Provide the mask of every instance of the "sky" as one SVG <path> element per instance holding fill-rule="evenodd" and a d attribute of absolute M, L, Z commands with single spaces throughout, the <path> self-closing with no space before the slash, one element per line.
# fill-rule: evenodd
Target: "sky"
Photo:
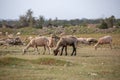
<path fill-rule="evenodd" d="M 78 18 L 79 19 L 86 18 L 90 19 L 103 18 L 109 17 L 113 15 L 117 18 L 120 18 L 120 0 L 0 0 L 0 19 L 19 19 L 20 14 L 21 15 L 23 15 L 28 11 L 26 10 L 31 9 L 33 12 L 33 16 L 35 17 L 39 17 L 41 15 L 48 19 L 50 18 L 55 19 L 57 17 L 59 19 L 74 19 Z"/>

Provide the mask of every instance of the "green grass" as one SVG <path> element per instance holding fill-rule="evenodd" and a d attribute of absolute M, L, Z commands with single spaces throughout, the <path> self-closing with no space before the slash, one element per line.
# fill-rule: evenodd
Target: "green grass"
<path fill-rule="evenodd" d="M 98 50 L 94 50 L 93 46 L 83 45 L 80 44 L 78 48 L 77 49 L 77 56 L 70 56 L 72 49 L 71 47 L 68 47 L 68 56 L 64 56 L 66 55 L 64 53 L 63 56 L 59 56 L 48 55 L 48 53 L 47 53 L 44 55 L 42 55 L 43 51 L 43 48 L 39 48 L 40 55 L 36 54 L 37 53 L 33 51 L 33 48 L 29 48 L 29 49 L 25 55 L 22 55 L 22 49 L 26 46 L 10 46 L 6 49 L 2 47 L 4 46 L 0 46 L 0 80 L 120 80 L 120 40 L 119 29 L 112 33 L 99 33 L 95 34 L 93 29 L 87 29 L 82 27 L 78 29 L 77 28 L 78 32 L 75 33 L 77 37 L 88 37 L 99 38 L 106 35 L 110 35 L 113 37 L 113 41 L 112 46 L 113 44 L 113 49 L 111 50 L 108 45 L 104 46 L 101 46 L 104 48 L 98 48 Z M 32 34 L 34 37 L 35 35 L 40 33 L 39 29 L 29 27 L 27 28 L 23 28 L 16 30 L 22 32 L 22 37 L 23 39 L 28 36 L 29 36 Z M 71 32 L 70 30 L 75 28 L 77 27 L 69 27 L 67 28 L 66 29 L 66 33 L 67 31 L 69 35 Z M 54 29 L 48 29 L 50 30 L 46 33 L 53 33 L 54 31 Z M 7 30 L 6 28 L 6 31 L 14 32 L 15 31 L 11 29 Z M 90 33 L 88 34 L 85 33 Z"/>
<path fill-rule="evenodd" d="M 11 47 L 7 49 L 9 50 L 14 49 L 18 50 L 15 52 L 13 52 L 5 55 L 1 55 L 0 60 L 0 80 L 40 80 L 80 80 L 119 80 L 120 78 L 120 53 L 119 55 L 120 49 L 112 49 L 112 50 L 106 47 L 107 48 L 100 48 L 96 51 L 90 46 L 85 46 L 83 47 L 79 47 L 77 50 L 77 56 L 70 56 L 72 49 L 71 51 L 71 47 L 68 48 L 68 56 L 64 56 L 66 54 L 63 54 L 63 56 L 55 56 L 46 54 L 47 55 L 41 55 L 43 54 L 37 55 L 33 55 L 32 48 L 28 49 L 31 50 L 31 51 L 24 55 L 23 56 L 21 51 L 20 53 L 21 47 Z M 44 49 L 40 48 L 38 48 L 42 51 Z M 4 53 L 5 52 L 1 53 L 4 54 Z M 16 52 L 18 51 L 18 53 Z"/>

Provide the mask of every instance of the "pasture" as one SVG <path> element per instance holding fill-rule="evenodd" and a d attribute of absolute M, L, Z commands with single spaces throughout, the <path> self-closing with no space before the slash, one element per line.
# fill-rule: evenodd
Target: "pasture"
<path fill-rule="evenodd" d="M 110 46 L 103 46 L 103 48 L 97 48 L 99 49 L 95 51 L 92 44 L 91 46 L 85 45 L 79 45 L 79 47 L 77 49 L 77 55 L 75 56 L 70 56 L 72 49 L 70 46 L 68 49 L 68 56 L 65 56 L 63 52 L 63 56 L 55 56 L 46 54 L 44 55 L 42 54 L 43 50 L 43 48 L 39 48 L 39 50 L 41 54 L 40 55 L 36 54 L 33 53 L 35 53 L 31 47 L 25 55 L 22 55 L 22 49 L 26 46 L 11 46 L 6 49 L 1 46 L 0 47 L 0 80 L 43 80 L 120 80 L 120 38 L 119 34 L 110 34 L 113 38 L 113 47 L 112 51 L 109 47 Z M 76 36 L 85 37 L 95 37 L 98 39 L 99 37 L 109 34 L 80 34 Z"/>

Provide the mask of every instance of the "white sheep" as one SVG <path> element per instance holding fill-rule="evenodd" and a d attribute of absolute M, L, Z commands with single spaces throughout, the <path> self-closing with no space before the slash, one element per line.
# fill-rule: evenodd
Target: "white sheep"
<path fill-rule="evenodd" d="M 33 38 L 23 50 L 24 55 L 26 51 L 29 47 L 34 47 L 37 51 L 39 55 L 38 49 L 38 45 L 40 47 L 44 47 L 44 52 L 43 53 L 44 55 L 46 51 L 46 47 L 48 50 L 50 55 L 50 49 L 48 45 L 49 43 L 49 41 L 46 37 L 43 36 L 39 37 Z"/>
<path fill-rule="evenodd" d="M 112 49 L 112 44 L 111 46 L 112 41 L 112 37 L 110 36 L 105 36 L 101 38 L 99 38 L 99 39 L 97 43 L 96 43 L 94 47 L 95 47 L 95 50 L 97 50 L 97 46 L 100 45 L 105 44 L 109 44 L 111 49 Z"/>
<path fill-rule="evenodd" d="M 98 40 L 94 38 L 86 38 L 86 40 L 88 43 L 90 45 L 98 42 Z"/>
<path fill-rule="evenodd" d="M 77 38 L 78 42 L 82 43 L 83 44 L 88 44 L 88 43 L 86 39 L 87 38 Z"/>
<path fill-rule="evenodd" d="M 95 43 L 97 43 L 97 39 L 93 38 L 77 38 L 78 42 L 82 43 L 83 44 L 90 44 L 88 45 Z"/>
<path fill-rule="evenodd" d="M 73 36 L 63 36 L 65 37 L 61 37 L 57 44 L 57 45 L 53 52 L 54 52 L 54 55 L 57 55 L 59 51 L 59 48 L 62 47 L 61 52 L 60 56 L 61 55 L 63 54 L 63 50 L 65 47 L 65 53 L 66 51 L 65 55 L 67 55 L 67 47 L 68 45 L 73 47 L 73 51 L 71 55 L 72 57 L 72 55 L 76 55 L 76 49 L 77 45 L 76 47 L 77 43 L 77 38 Z"/>
<path fill-rule="evenodd" d="M 21 34 L 21 32 L 17 32 L 16 35 L 16 36 L 20 36 Z"/>

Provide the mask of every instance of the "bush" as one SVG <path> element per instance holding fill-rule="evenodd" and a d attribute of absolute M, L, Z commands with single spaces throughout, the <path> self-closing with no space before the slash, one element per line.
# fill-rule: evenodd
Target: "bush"
<path fill-rule="evenodd" d="M 101 29 L 108 29 L 108 27 L 107 23 L 103 20 L 99 26 L 98 28 Z"/>

